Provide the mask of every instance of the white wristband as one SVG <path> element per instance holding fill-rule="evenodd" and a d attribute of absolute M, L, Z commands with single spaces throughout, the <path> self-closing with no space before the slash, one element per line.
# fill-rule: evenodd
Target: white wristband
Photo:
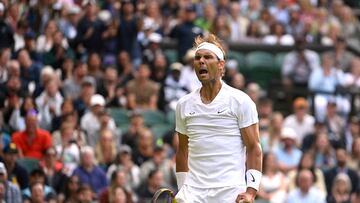
<path fill-rule="evenodd" d="M 187 174 L 187 172 L 176 172 L 176 177 L 178 189 L 179 191 L 180 189 L 184 184 Z"/>
<path fill-rule="evenodd" d="M 254 169 L 250 169 L 246 171 L 246 179 L 247 187 L 249 187 L 253 188 L 258 191 L 259 189 L 260 184 L 262 176 L 262 172 L 259 171 Z"/>

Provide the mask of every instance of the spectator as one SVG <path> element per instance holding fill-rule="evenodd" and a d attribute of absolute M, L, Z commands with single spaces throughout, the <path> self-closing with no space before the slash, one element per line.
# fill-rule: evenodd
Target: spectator
<path fill-rule="evenodd" d="M 280 0 L 276 2 L 276 5 L 268 7 L 271 14 L 276 20 L 277 21 L 281 23 L 287 25 L 290 19 L 289 11 L 287 5 L 287 1 L 285 0 Z"/>
<path fill-rule="evenodd" d="M 122 137 L 122 144 L 128 145 L 129 147 L 133 149 L 136 148 L 136 140 L 138 139 L 139 133 L 143 130 L 147 128 L 144 123 L 144 118 L 142 114 L 138 111 L 132 111 L 130 115 L 130 125 L 127 131 L 127 132 L 124 133 Z"/>
<path fill-rule="evenodd" d="M 295 142 L 297 135 L 297 134 L 294 129 L 290 128 L 286 128 L 284 127 L 281 131 L 281 138 L 283 143 L 282 147 L 275 151 L 275 155 L 277 159 L 279 162 L 279 169 L 286 174 L 291 170 L 295 169 L 298 165 L 299 164 L 302 152 L 296 147 Z"/>
<path fill-rule="evenodd" d="M 31 197 L 25 200 L 24 203 L 56 203 L 56 201 L 55 197 L 47 198 L 45 194 L 45 190 L 44 186 L 40 183 L 35 183 L 31 185 Z"/>
<path fill-rule="evenodd" d="M 342 137 L 341 142 L 342 145 L 346 148 L 347 152 L 351 153 L 355 153 L 357 152 L 353 151 L 353 144 L 356 139 L 360 137 L 360 118 L 359 118 L 355 116 L 351 116 L 348 122 L 347 121 L 347 125 L 343 132 L 341 136 Z M 356 158 L 356 155 L 355 156 Z"/>
<path fill-rule="evenodd" d="M 63 83 L 62 90 L 64 94 L 65 97 L 70 98 L 75 100 L 76 99 L 81 95 L 82 87 L 84 85 L 94 86 L 96 89 L 96 82 L 93 77 L 89 76 L 86 76 L 88 72 L 88 68 L 86 63 L 79 61 L 75 62 L 75 66 L 71 77 L 64 80 Z"/>
<path fill-rule="evenodd" d="M 287 200 L 288 203 L 304 203 L 302 202 L 311 203 L 325 203 L 325 197 L 320 193 L 317 191 L 319 190 L 314 187 L 313 186 L 313 179 L 314 179 L 313 175 L 309 170 L 305 169 L 304 169 L 299 172 L 299 173 L 296 181 L 298 186 L 296 189 L 289 193 Z"/>
<path fill-rule="evenodd" d="M 102 60 L 100 56 L 101 55 L 96 52 L 92 52 L 91 54 L 90 52 L 87 60 L 88 74 L 88 75 L 94 78 L 97 82 L 103 78 L 103 71 L 102 64 Z"/>
<path fill-rule="evenodd" d="M 259 124 L 260 136 L 268 136 L 269 132 L 269 128 L 271 127 L 270 122 L 271 122 L 271 118 L 273 115 L 273 103 L 271 99 L 266 97 L 262 97 L 260 98 L 259 98 L 257 106 L 259 117 Z M 281 120 L 281 124 L 282 126 L 282 123 L 283 117 Z M 280 125 L 280 129 L 279 129 L 280 131 L 281 127 Z"/>
<path fill-rule="evenodd" d="M 350 72 L 345 73 L 344 80 L 344 84 L 342 85 L 346 88 L 353 89 L 357 90 L 356 89 L 360 88 L 360 58 L 358 57 L 353 57 L 351 64 Z"/>
<path fill-rule="evenodd" d="M 139 136 L 137 138 L 136 146 L 135 150 L 132 155 L 134 162 L 139 166 L 140 166 L 145 162 L 150 159 L 153 155 L 154 149 L 154 139 L 151 131 L 147 129 L 145 129 L 139 132 Z"/>
<path fill-rule="evenodd" d="M 332 188 L 331 193 L 327 198 L 327 202 L 330 203 L 351 203 L 351 195 L 352 187 L 350 179 L 347 175 L 343 173 L 339 173 L 334 179 L 334 181 L 331 188 Z"/>
<path fill-rule="evenodd" d="M 24 131 L 18 131 L 12 134 L 12 140 L 20 150 L 20 157 L 34 158 L 39 160 L 43 158 L 44 153 L 46 149 L 52 146 L 52 141 L 50 133 L 42 129 L 38 128 L 38 116 L 36 110 L 29 110 L 27 113 L 25 118 L 26 128 Z"/>
<path fill-rule="evenodd" d="M 6 20 L 5 15 L 6 8 L 4 3 L 1 2 L 0 5 L 0 28 L 1 32 L 0 37 L 0 49 L 3 48 L 13 48 L 15 42 L 14 41 L 14 36 L 13 38 L 14 32 L 10 25 Z"/>
<path fill-rule="evenodd" d="M 184 67 L 183 67 L 181 72 L 180 81 L 183 81 L 184 84 L 187 84 L 186 87 L 190 92 L 195 90 L 201 87 L 201 84 L 197 78 L 194 68 L 193 64 L 195 56 L 195 50 L 193 49 L 188 49 L 184 57 Z"/>
<path fill-rule="evenodd" d="M 21 131 L 25 130 L 26 126 L 25 121 L 26 114 L 29 110 L 36 109 L 36 105 L 34 99 L 30 96 L 23 97 L 23 100 L 21 104 L 20 101 L 20 97 L 15 96 L 9 100 L 11 105 L 10 106 L 14 107 L 11 113 L 10 119 L 8 123 L 11 128 L 15 131 Z"/>
<path fill-rule="evenodd" d="M 352 144 L 352 150 L 351 152 L 349 161 L 347 162 L 347 166 L 352 169 L 356 171 L 357 170 L 358 170 L 358 177 L 360 177 L 360 171 L 358 169 L 359 169 L 360 161 L 360 137 L 355 137 Z"/>
<path fill-rule="evenodd" d="M 10 60 L 11 54 L 11 49 L 9 48 L 4 48 L 0 50 L 0 83 L 5 83 L 8 79 L 9 75 L 8 71 L 8 67 L 7 67 Z"/>
<path fill-rule="evenodd" d="M 61 112 L 61 106 L 64 100 L 63 96 L 60 94 L 58 81 L 57 78 L 52 78 L 52 80 L 48 81 L 45 85 L 45 89 L 41 94 L 39 97 L 37 97 L 35 101 L 37 106 L 42 107 L 40 108 L 39 109 L 39 115 L 40 119 L 39 122 L 39 126 L 43 129 L 50 131 L 53 129 L 52 126 L 52 121 L 56 116 L 60 116 Z"/>
<path fill-rule="evenodd" d="M 226 40 L 230 38 L 231 34 L 231 28 L 226 15 L 218 15 L 214 20 L 211 26 L 209 31 L 219 37 L 219 39 L 224 40 Z"/>
<path fill-rule="evenodd" d="M 177 48 L 179 61 L 181 61 L 189 49 L 192 48 L 195 37 L 202 34 L 203 30 L 195 25 L 196 13 L 196 9 L 195 5 L 190 4 L 185 7 L 185 9 L 184 13 L 181 17 L 180 23 L 176 26 L 173 29 L 170 34 L 170 37 L 175 39 L 179 42 L 181 42 Z"/>
<path fill-rule="evenodd" d="M 62 188 L 65 184 L 65 183 L 67 176 L 63 173 L 62 168 L 63 170 L 63 166 L 62 162 L 58 161 L 56 149 L 53 147 L 51 147 L 46 150 L 45 154 L 44 159 L 40 161 L 40 166 L 44 172 L 46 179 L 45 183 L 46 182 L 49 186 L 53 188 L 56 193 L 60 193 L 59 192 L 64 189 Z"/>
<path fill-rule="evenodd" d="M 96 196 L 100 194 L 108 185 L 107 179 L 105 174 L 103 170 L 97 165 L 95 163 L 94 151 L 93 150 L 90 146 L 86 146 L 81 149 L 81 156 L 80 154 L 81 160 L 80 165 L 74 170 L 73 175 L 77 175 L 80 179 L 81 184 L 86 184 L 90 186 L 92 190 L 96 193 Z"/>
<path fill-rule="evenodd" d="M 28 187 L 29 177 L 28 178 L 28 173 L 25 168 L 24 168 L 15 161 L 18 159 L 18 148 L 17 148 L 15 143 L 9 143 L 3 150 L 3 160 L 6 167 L 8 180 L 18 187 L 22 190 Z"/>
<path fill-rule="evenodd" d="M 57 25 L 55 20 L 50 20 L 46 23 L 44 33 L 39 36 L 36 41 L 36 50 L 37 52 L 42 54 L 51 50 L 54 44 L 54 36 L 58 29 Z M 63 42 L 66 43 L 66 41 Z"/>
<path fill-rule="evenodd" d="M 331 143 L 334 147 L 336 147 L 340 145 L 343 138 L 342 136 L 345 129 L 345 125 L 346 123 L 345 119 L 337 114 L 337 105 L 335 101 L 332 100 L 328 102 L 326 109 L 326 114 L 324 122 L 326 127 L 327 127 L 328 136 Z"/>
<path fill-rule="evenodd" d="M 132 203 L 135 198 L 131 188 L 129 188 L 129 185 L 126 178 L 126 174 L 124 170 L 118 169 L 112 173 L 111 178 L 110 186 L 105 190 L 102 192 L 99 198 L 99 202 L 102 203 L 108 203 L 108 202 L 112 203 L 112 202 L 116 203 L 116 199 L 120 198 L 121 197 L 117 197 L 119 192 L 118 193 L 118 188 L 121 188 L 123 193 L 122 196 L 123 196 L 123 200 L 119 202 L 128 203 Z"/>
<path fill-rule="evenodd" d="M 310 76 L 309 81 L 309 89 L 315 93 L 315 98 L 314 102 L 315 108 L 315 115 L 317 119 L 322 120 L 324 119 L 324 114 L 326 108 L 326 104 L 331 100 L 329 99 L 336 99 L 332 95 L 336 92 L 336 87 L 342 85 L 344 78 L 342 70 L 337 70 L 333 65 L 333 59 L 329 53 L 322 54 L 322 67 L 313 69 Z M 340 96 L 336 98 L 338 104 L 339 102 L 338 111 L 345 113 L 349 113 L 349 102 Z"/>
<path fill-rule="evenodd" d="M 296 189 L 297 184 L 296 179 L 298 176 L 300 171 L 304 170 L 305 169 L 309 170 L 312 173 L 313 177 L 314 187 L 318 189 L 318 192 L 322 194 L 325 198 L 327 194 L 324 176 L 322 170 L 316 167 L 314 158 L 313 153 L 309 152 L 304 152 L 300 160 L 299 164 L 297 168 L 289 172 L 288 176 L 289 180 L 289 191 Z"/>
<path fill-rule="evenodd" d="M 229 39 L 234 42 L 237 42 L 241 40 L 245 37 L 249 23 L 249 19 L 241 15 L 239 2 L 233 1 L 231 2 L 230 3 L 230 11 L 228 19 L 231 32 Z"/>
<path fill-rule="evenodd" d="M 161 146 L 155 147 L 154 152 L 154 153 L 151 159 L 143 163 L 140 168 L 140 177 L 143 184 L 146 180 L 151 170 L 158 169 L 162 172 L 164 179 L 164 186 L 166 186 L 169 188 L 175 189 L 176 187 L 175 170 L 173 161 L 167 158 L 165 148 Z"/>
<path fill-rule="evenodd" d="M 313 153 L 316 167 L 317 167 L 323 170 L 326 170 L 332 167 L 336 164 L 335 156 L 335 152 L 334 149 L 330 143 L 328 137 L 327 132 L 319 132 L 319 133 L 315 135 L 315 139 L 312 146 L 310 150 Z"/>
<path fill-rule="evenodd" d="M 137 46 L 135 46 L 137 38 L 136 38 L 139 31 L 140 31 L 139 20 L 134 11 L 134 6 L 131 1 L 126 0 L 122 0 L 124 1 L 121 1 L 120 23 L 117 38 L 118 36 L 118 47 L 120 52 L 122 51 L 126 51 L 129 55 L 131 60 L 129 61 L 134 61 L 135 59 L 139 59 L 140 55 L 138 52 L 139 51 Z"/>
<path fill-rule="evenodd" d="M 137 189 L 140 184 L 140 169 L 132 160 L 132 151 L 130 147 L 126 145 L 121 145 L 118 152 L 116 159 L 112 165 L 108 168 L 107 173 L 107 177 L 110 181 L 112 176 L 112 175 L 115 171 L 120 170 L 124 172 L 125 172 L 127 186 L 129 191 L 133 191 L 133 190 Z"/>
<path fill-rule="evenodd" d="M 147 64 L 141 64 L 138 71 L 137 72 L 135 79 L 129 81 L 126 87 L 127 91 L 127 99 L 128 107 L 133 110 L 136 109 L 151 110 L 155 110 L 157 109 L 157 105 L 159 89 L 159 84 L 150 80 L 149 78 L 151 73 L 149 68 Z"/>
<path fill-rule="evenodd" d="M 3 196 L 6 203 L 20 203 L 22 202 L 21 197 L 20 189 L 14 184 L 8 180 L 7 171 L 5 167 L 4 163 L 0 162 L 0 181 L 4 186 L 5 191 Z"/>
<path fill-rule="evenodd" d="M 286 197 L 286 192 L 288 188 L 287 179 L 285 175 L 281 172 L 277 166 L 277 160 L 275 156 L 272 152 L 268 152 L 270 153 L 265 154 L 263 164 L 263 176 L 260 185 L 260 189 L 258 194 L 259 198 L 260 201 L 264 201 L 270 203 L 285 203 Z"/>
<path fill-rule="evenodd" d="M 170 70 L 171 70 L 170 74 L 166 77 L 165 82 L 163 87 L 165 104 L 167 105 L 167 109 L 166 107 L 165 110 L 171 110 L 175 111 L 176 104 L 178 100 L 179 99 L 183 96 L 190 92 L 189 91 L 186 87 L 187 83 L 186 85 L 183 80 L 180 80 L 180 78 L 182 71 L 183 66 L 180 62 L 176 62 L 170 65 Z"/>
<path fill-rule="evenodd" d="M 164 182 L 163 175 L 161 171 L 157 169 L 155 169 L 151 171 L 150 172 L 147 179 L 146 184 L 141 185 L 137 192 L 138 196 L 139 196 L 140 202 L 146 202 L 150 200 L 154 195 L 157 190 L 164 186 Z"/>
<path fill-rule="evenodd" d="M 340 173 L 344 173 L 348 175 L 351 181 L 351 185 L 354 186 L 351 190 L 351 193 L 355 192 L 357 188 L 355 187 L 359 185 L 359 178 L 357 172 L 347 167 L 348 156 L 346 150 L 342 148 L 338 148 L 336 151 L 336 157 L 337 165 L 331 168 L 325 172 L 325 178 L 326 186 L 328 194 L 332 194 L 332 190 L 331 188 L 334 183 L 335 177 Z"/>
<path fill-rule="evenodd" d="M 95 199 L 93 194 L 93 190 L 90 186 L 85 184 L 86 185 L 81 185 L 77 192 L 77 198 L 76 202 L 79 203 L 95 203 L 95 201 L 92 201 Z"/>
<path fill-rule="evenodd" d="M 105 70 L 105 72 L 103 78 L 99 83 L 97 90 L 97 92 L 103 96 L 105 98 L 107 106 L 111 103 L 116 103 L 116 101 L 113 101 L 118 99 L 116 93 L 118 85 L 119 77 L 118 78 L 118 73 L 116 69 L 112 67 L 107 67 Z"/>
<path fill-rule="evenodd" d="M 31 95 L 34 91 L 34 90 L 40 86 L 40 80 L 41 64 L 34 61 L 30 58 L 29 52 L 25 49 L 20 49 L 18 52 L 17 56 L 17 60 L 18 60 L 20 64 L 21 74 L 21 81 L 25 87 L 27 87 Z"/>
<path fill-rule="evenodd" d="M 78 98 L 74 98 L 74 106 L 76 111 L 78 112 L 79 118 L 82 118 L 85 113 L 85 112 L 89 110 L 91 106 L 90 104 L 91 98 L 95 93 L 96 89 L 96 83 L 94 78 L 90 76 L 88 76 L 83 78 L 81 84 L 81 88 L 80 93 Z"/>
<path fill-rule="evenodd" d="M 280 23 L 274 23 L 270 28 L 270 34 L 265 36 L 264 35 L 263 41 L 265 44 L 276 45 L 285 45 L 290 46 L 294 44 L 294 39 L 292 35 L 286 33 L 284 26 Z"/>
<path fill-rule="evenodd" d="M 309 79 L 311 72 L 316 69 L 320 66 L 318 54 L 311 50 L 305 48 L 306 43 L 305 39 L 301 38 L 295 38 L 295 50 L 288 53 L 285 57 L 282 67 L 282 78 L 283 84 L 287 87 L 291 87 L 293 86 L 307 88 L 307 83 Z M 279 1 L 283 2 L 284 0 Z"/>
<path fill-rule="evenodd" d="M 80 186 L 80 181 L 78 176 L 74 175 L 68 178 L 66 183 L 65 186 L 64 191 L 58 195 L 60 199 L 64 199 L 64 202 L 67 203 L 77 203 L 77 193 Z"/>
<path fill-rule="evenodd" d="M 261 138 L 260 136 L 262 146 L 264 152 L 275 152 L 280 149 L 281 145 L 281 136 L 283 125 L 283 115 L 279 112 L 274 112 L 271 116 L 269 125 L 269 129 L 265 130 L 269 133 L 267 134 L 265 133 L 261 134 Z"/>
<path fill-rule="evenodd" d="M 56 194 L 52 187 L 46 185 L 46 176 L 43 170 L 39 169 L 35 169 L 30 173 L 29 180 L 29 187 L 28 187 L 23 190 L 22 191 L 22 195 L 25 202 L 27 201 L 31 202 L 31 200 L 34 196 L 41 199 L 51 200 L 55 198 L 56 196 Z M 36 189 L 35 193 L 34 194 L 33 186 L 39 184 L 41 186 L 42 190 L 41 189 L 42 193 L 41 196 Z M 39 194 L 40 196 L 40 197 L 38 196 Z"/>
<path fill-rule="evenodd" d="M 200 27 L 203 31 L 207 32 L 209 31 L 212 24 L 216 17 L 216 10 L 215 5 L 211 3 L 212 2 L 202 3 L 203 15 L 198 17 L 195 21 L 195 25 L 198 27 Z"/>
<path fill-rule="evenodd" d="M 82 46 L 86 48 L 89 53 L 94 52 L 98 52 L 102 50 L 102 41 L 101 36 L 104 30 L 104 25 L 102 21 L 97 17 L 98 8 L 95 1 L 83 1 L 82 5 L 85 12 L 84 16 L 80 21 L 77 27 L 77 36 L 78 40 Z"/>
<path fill-rule="evenodd" d="M 353 60 L 353 55 L 346 49 L 347 47 L 346 41 L 344 37 L 339 36 L 336 41 L 335 45 L 335 50 L 330 54 L 331 56 L 334 60 L 334 66 L 340 70 L 344 71 L 345 72 L 350 72 L 351 68 L 352 58 Z"/>
<path fill-rule="evenodd" d="M 298 135 L 296 139 L 297 146 L 302 146 L 303 140 L 306 135 L 313 133 L 315 120 L 313 116 L 308 113 L 309 108 L 307 100 L 304 98 L 300 97 L 296 99 L 295 99 L 293 103 L 293 114 L 290 115 L 285 118 L 284 123 L 284 127 L 289 127 L 295 129 Z"/>
<path fill-rule="evenodd" d="M 99 138 L 99 134 L 100 130 L 107 128 L 108 129 L 114 132 L 115 132 L 116 128 L 114 120 L 112 118 L 108 118 L 108 116 L 104 115 L 105 107 L 105 101 L 104 97 L 98 94 L 94 94 L 96 95 L 91 96 L 90 104 L 91 108 L 89 112 L 85 113 L 85 114 L 81 119 L 81 129 L 82 129 L 86 132 L 87 140 L 87 144 L 93 147 L 95 147 L 96 144 Z M 105 116 L 106 118 L 103 117 Z"/>
<path fill-rule="evenodd" d="M 117 152 L 116 147 L 116 143 L 118 143 L 114 138 L 113 132 L 111 130 L 107 129 L 102 129 L 104 130 L 101 130 L 99 134 L 100 134 L 99 142 L 97 142 L 95 149 L 95 156 L 97 161 L 99 165 L 106 169 L 112 164 L 115 159 L 116 154 Z"/>

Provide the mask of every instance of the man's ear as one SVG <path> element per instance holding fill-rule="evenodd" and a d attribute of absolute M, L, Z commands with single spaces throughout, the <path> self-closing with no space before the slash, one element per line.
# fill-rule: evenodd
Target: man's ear
<path fill-rule="evenodd" d="M 224 60 L 220 60 L 218 64 L 219 64 L 219 68 L 222 74 L 223 77 L 225 74 L 225 61 Z"/>

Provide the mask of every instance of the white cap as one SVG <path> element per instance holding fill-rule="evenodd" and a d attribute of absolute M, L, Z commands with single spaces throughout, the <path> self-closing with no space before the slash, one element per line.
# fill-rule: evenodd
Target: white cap
<path fill-rule="evenodd" d="M 103 22 L 105 23 L 109 23 L 112 18 L 112 17 L 111 13 L 107 10 L 103 10 L 99 12 L 98 15 L 99 19 Z"/>
<path fill-rule="evenodd" d="M 148 38 L 150 42 L 156 43 L 160 43 L 162 39 L 162 36 L 160 34 L 153 32 L 155 33 L 151 33 Z"/>
<path fill-rule="evenodd" d="M 105 102 L 106 103 L 104 98 L 103 96 L 99 94 L 96 94 L 92 96 L 90 100 L 90 105 L 93 106 L 97 105 L 104 106 L 105 106 Z"/>
<path fill-rule="evenodd" d="M 5 9 L 5 7 L 3 3 L 1 1 L 0 4 L 0 12 L 3 12 Z"/>
<path fill-rule="evenodd" d="M 155 25 L 155 21 L 151 18 L 145 18 L 143 22 L 143 29 L 146 30 L 154 29 Z"/>
<path fill-rule="evenodd" d="M 81 11 L 80 7 L 76 5 L 72 5 L 72 6 L 68 8 L 67 12 L 69 13 L 67 14 L 79 14 Z"/>
<path fill-rule="evenodd" d="M 0 162 L 0 173 L 2 173 L 6 175 L 7 175 L 7 171 L 5 167 L 4 163 Z"/>
<path fill-rule="evenodd" d="M 281 138 L 283 139 L 287 139 L 285 138 L 296 140 L 297 135 L 294 129 L 288 127 L 284 127 L 281 132 Z"/>

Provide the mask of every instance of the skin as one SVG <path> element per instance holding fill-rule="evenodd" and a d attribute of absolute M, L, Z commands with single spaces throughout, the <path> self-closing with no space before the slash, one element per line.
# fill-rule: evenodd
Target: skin
<path fill-rule="evenodd" d="M 215 54 L 208 50 L 198 50 L 195 55 L 194 66 L 198 78 L 202 84 L 200 92 L 201 99 L 204 104 L 208 104 L 212 102 L 219 92 L 222 86 L 221 79 L 224 74 L 225 68 L 225 60 L 219 60 Z M 257 123 L 248 127 L 240 129 L 242 139 L 247 150 L 247 158 L 246 165 L 247 169 L 253 169 L 261 171 L 262 165 L 262 152 L 259 140 L 259 128 Z M 188 172 L 188 145 L 189 141 L 187 135 L 178 133 L 179 145 L 176 155 L 176 172 Z M 255 189 L 248 187 L 246 192 L 238 194 L 236 202 L 249 203 L 253 203 L 257 192 Z"/>

